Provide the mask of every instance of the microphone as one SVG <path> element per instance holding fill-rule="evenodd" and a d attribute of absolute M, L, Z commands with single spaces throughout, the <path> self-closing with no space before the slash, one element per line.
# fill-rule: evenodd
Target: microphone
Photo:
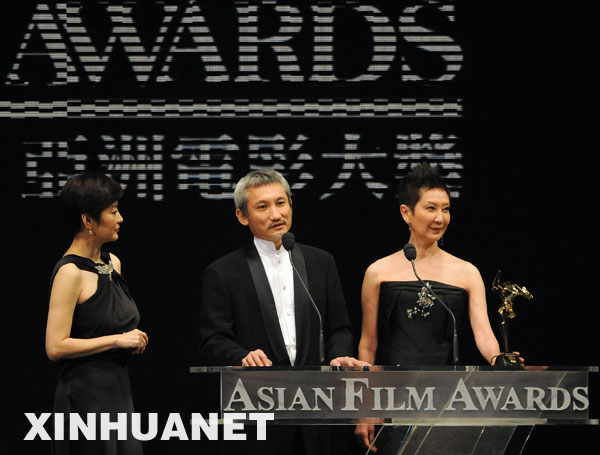
<path fill-rule="evenodd" d="M 319 352 L 321 365 L 325 362 L 324 343 L 323 326 L 321 314 L 308 289 L 295 266 L 292 257 L 292 251 L 295 245 L 295 238 L 294 234 L 288 231 L 282 235 L 282 244 L 284 248 L 289 254 L 289 259 L 295 273 L 308 296 L 312 306 L 317 314 L 319 321 Z"/>
<path fill-rule="evenodd" d="M 405 255 L 406 259 L 412 262 L 416 259 L 416 250 L 415 246 L 409 243 L 408 243 L 403 247 L 403 251 Z"/>
<path fill-rule="evenodd" d="M 288 232 L 284 233 L 282 237 L 282 243 L 285 250 L 291 253 L 295 245 L 295 238 L 294 234 L 288 231 Z"/>
<path fill-rule="evenodd" d="M 453 362 L 456 366 L 459 362 L 459 351 L 457 331 L 457 325 L 455 317 L 453 313 L 443 300 L 433 291 L 432 287 L 421 279 L 416 272 L 415 261 L 417 255 L 415 246 L 409 243 L 407 243 L 403 248 L 404 253 L 406 258 L 411 262 L 414 274 L 418 280 L 439 302 L 451 316 L 453 323 Z"/>

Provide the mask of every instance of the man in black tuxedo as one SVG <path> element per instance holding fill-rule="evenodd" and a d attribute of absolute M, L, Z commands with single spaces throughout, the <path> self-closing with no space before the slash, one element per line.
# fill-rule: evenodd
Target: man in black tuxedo
<path fill-rule="evenodd" d="M 219 259 L 208 266 L 202 279 L 200 322 L 200 356 L 202 363 L 209 365 L 275 366 L 296 365 L 319 365 L 319 318 L 306 291 L 293 270 L 288 254 L 282 246 L 282 236 L 290 229 L 292 222 L 291 191 L 288 183 L 280 173 L 270 170 L 250 171 L 235 187 L 234 199 L 238 221 L 250 228 L 254 238 L 250 244 Z M 337 270 L 333 257 L 323 250 L 297 243 L 292 252 L 293 263 L 307 286 L 321 315 L 323 325 L 325 362 L 335 366 L 356 366 L 364 364 L 352 357 L 354 350 L 350 324 Z M 307 451 L 311 443 L 305 432 L 301 439 Z M 276 448 L 278 442 L 267 437 L 267 448 Z M 281 442 L 290 450 L 294 450 L 289 439 Z"/>

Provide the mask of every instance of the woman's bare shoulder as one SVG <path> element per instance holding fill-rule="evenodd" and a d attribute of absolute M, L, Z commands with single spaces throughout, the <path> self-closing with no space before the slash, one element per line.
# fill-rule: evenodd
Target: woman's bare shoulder
<path fill-rule="evenodd" d="M 368 273 L 378 274 L 384 271 L 389 270 L 390 266 L 392 266 L 398 263 L 399 259 L 404 258 L 402 251 L 398 251 L 387 256 L 381 258 L 373 262 L 367 269 Z"/>
<path fill-rule="evenodd" d="M 82 271 L 75 264 L 71 262 L 67 262 L 59 267 L 56 273 L 54 280 L 56 282 L 57 280 L 62 281 L 73 281 L 80 280 L 82 276 Z"/>
<path fill-rule="evenodd" d="M 52 282 L 51 300 L 54 295 L 63 295 L 73 293 L 77 294 L 81 291 L 84 281 L 83 271 L 78 268 L 74 263 L 65 263 L 57 271 Z"/>
<path fill-rule="evenodd" d="M 403 251 L 398 251 L 387 256 L 381 258 L 371 264 L 367 269 L 365 273 L 365 280 L 372 282 L 380 283 L 386 281 L 391 281 L 404 279 L 403 276 L 410 272 L 410 262 L 406 260 Z"/>
<path fill-rule="evenodd" d="M 481 281 L 481 275 L 477 267 L 470 262 L 453 255 L 447 253 L 445 267 L 449 270 L 453 270 L 455 275 L 463 285 L 467 289 Z"/>
<path fill-rule="evenodd" d="M 460 267 L 466 271 L 472 271 L 478 269 L 470 262 L 444 251 L 445 257 L 445 261 L 452 265 L 456 267 Z"/>

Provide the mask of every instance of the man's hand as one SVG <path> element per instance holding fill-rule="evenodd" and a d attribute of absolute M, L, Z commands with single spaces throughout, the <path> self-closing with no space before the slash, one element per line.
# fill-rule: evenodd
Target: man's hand
<path fill-rule="evenodd" d="M 258 350 L 250 351 L 247 356 L 242 359 L 242 366 L 246 367 L 267 366 L 265 367 L 272 366 L 272 362 L 270 360 L 266 355 L 261 349 L 256 349 Z"/>
<path fill-rule="evenodd" d="M 356 359 L 352 357 L 344 356 L 346 357 L 339 357 L 335 358 L 330 361 L 330 366 L 358 367 L 367 366 L 369 365 L 369 363 Z"/>

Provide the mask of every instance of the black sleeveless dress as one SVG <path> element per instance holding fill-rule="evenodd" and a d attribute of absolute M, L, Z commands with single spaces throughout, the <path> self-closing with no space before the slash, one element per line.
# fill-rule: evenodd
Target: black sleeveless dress
<path fill-rule="evenodd" d="M 407 367 L 439 366 L 452 364 L 452 352 L 453 326 L 452 319 L 445 308 L 417 281 L 403 282 L 381 282 L 380 289 L 378 320 L 378 346 L 376 356 L 376 365 L 396 365 Z M 457 330 L 460 336 L 468 324 L 466 320 L 469 296 L 465 289 L 438 282 L 425 280 L 453 312 L 457 321 Z M 415 426 L 385 426 L 377 431 L 374 443 L 378 448 L 378 453 L 383 454 L 400 453 L 408 442 Z M 431 453 L 444 453 L 442 448 Z"/>
<path fill-rule="evenodd" d="M 448 365 L 452 364 L 452 339 L 453 329 L 452 318 L 444 308 L 418 281 L 404 282 L 381 282 L 378 318 L 378 347 L 376 357 L 376 364 L 409 366 Z M 431 287 L 453 312 L 457 321 L 457 329 L 459 333 L 463 331 L 466 323 L 469 296 L 465 289 L 433 281 L 428 281 Z"/>
<path fill-rule="evenodd" d="M 130 415 L 134 411 L 127 365 L 133 351 L 126 349 L 115 349 L 97 354 L 76 359 L 63 360 L 54 399 L 54 413 L 64 413 L 65 423 L 65 440 L 53 442 L 53 453 L 61 455 L 66 454 L 98 455 L 103 454 L 135 455 L 142 454 L 141 442 L 132 438 L 129 434 L 127 440 L 118 440 L 116 431 L 110 431 L 111 440 L 101 440 L 99 428 L 96 429 L 96 440 L 87 440 L 79 433 L 79 440 L 69 441 L 69 413 L 78 413 L 85 422 L 88 413 L 96 413 L 96 420 L 100 422 L 100 413 L 110 413 L 112 422 L 116 421 L 117 413 L 127 413 L 127 428 L 130 428 Z M 101 256 L 103 263 L 96 264 L 90 259 L 74 255 L 67 255 L 61 258 L 55 266 L 52 274 L 51 285 L 58 270 L 67 263 L 74 263 L 78 268 L 98 275 L 97 291 L 89 299 L 75 307 L 70 337 L 75 338 L 91 338 L 122 333 L 135 329 L 138 325 L 140 316 L 135 303 L 131 297 L 125 280 L 118 272 L 113 271 L 108 252 L 102 252 Z"/>

